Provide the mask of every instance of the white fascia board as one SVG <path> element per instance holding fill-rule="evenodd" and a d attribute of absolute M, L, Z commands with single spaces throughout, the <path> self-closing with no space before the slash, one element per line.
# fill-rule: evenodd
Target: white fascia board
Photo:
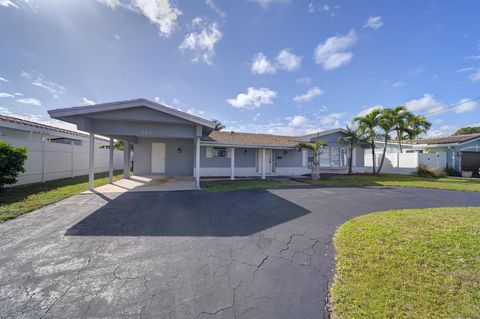
<path fill-rule="evenodd" d="M 200 144 L 202 146 L 223 147 L 243 148 L 247 148 L 264 149 L 262 148 L 269 149 L 297 149 L 293 146 L 269 145 L 243 144 L 222 143 L 203 141 L 201 141 Z"/>

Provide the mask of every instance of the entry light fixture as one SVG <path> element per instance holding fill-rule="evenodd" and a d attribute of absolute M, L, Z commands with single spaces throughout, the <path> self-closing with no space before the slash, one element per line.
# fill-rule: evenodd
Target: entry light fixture
<path fill-rule="evenodd" d="M 177 148 L 177 153 L 180 153 L 178 154 L 182 153 L 182 148 L 180 147 Z"/>
<path fill-rule="evenodd" d="M 246 150 L 245 148 L 243 153 L 246 155 L 247 153 L 247 148 Z"/>

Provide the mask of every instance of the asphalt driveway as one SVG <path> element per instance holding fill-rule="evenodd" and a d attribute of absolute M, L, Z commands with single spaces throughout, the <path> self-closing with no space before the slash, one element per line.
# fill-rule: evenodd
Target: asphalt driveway
<path fill-rule="evenodd" d="M 211 193 L 199 191 L 126 193 L 119 195 L 84 194 L 76 196 L 0 225 L 0 318 L 96 318 L 100 317 L 201 318 L 322 318 L 328 285 L 334 266 L 334 250 L 331 239 L 337 227 L 348 219 L 365 213 L 390 209 L 445 206 L 480 206 L 480 194 L 430 189 L 373 187 L 369 188 L 298 188 Z"/>

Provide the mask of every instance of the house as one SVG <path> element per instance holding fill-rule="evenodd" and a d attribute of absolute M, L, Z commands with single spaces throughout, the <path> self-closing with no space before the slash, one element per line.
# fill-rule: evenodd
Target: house
<path fill-rule="evenodd" d="M 90 139 L 99 134 L 110 138 L 110 144 L 115 139 L 122 140 L 128 145 L 133 144 L 134 160 L 134 175 L 146 175 L 193 176 L 198 187 L 201 176 L 217 176 L 234 178 L 238 176 L 257 176 L 262 177 L 280 175 L 298 175 L 310 172 L 311 153 L 296 149 L 295 146 L 300 140 L 309 142 L 320 139 L 329 143 L 320 157 L 320 164 L 323 169 L 345 171 L 347 164 L 347 148 L 336 143 L 344 133 L 343 129 L 336 129 L 303 136 L 281 136 L 277 135 L 214 131 L 215 123 L 187 113 L 144 99 L 133 100 L 52 110 L 49 111 L 50 117 L 75 124 L 79 130 L 90 132 Z M 125 178 L 129 178 L 129 163 L 125 160 Z M 362 166 L 361 149 L 355 163 Z M 125 147 L 124 158 L 129 158 L 130 147 Z M 94 161 L 94 150 L 90 149 L 90 162 Z M 90 187 L 93 187 L 93 173 L 90 172 Z"/>

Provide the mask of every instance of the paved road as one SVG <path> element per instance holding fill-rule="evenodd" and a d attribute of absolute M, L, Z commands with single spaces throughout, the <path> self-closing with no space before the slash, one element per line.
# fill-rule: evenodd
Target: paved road
<path fill-rule="evenodd" d="M 100 317 L 201 318 L 321 318 L 324 314 L 325 297 L 334 266 L 334 252 L 332 236 L 339 225 L 352 217 L 374 211 L 404 208 L 465 205 L 480 205 L 480 194 L 438 190 L 405 188 L 291 188 L 287 189 L 241 191 L 226 193 L 210 193 L 198 191 L 152 193 L 129 193 L 105 196 L 94 194 L 76 196 L 0 225 L 0 318 L 35 318 L 96 318 Z"/>

